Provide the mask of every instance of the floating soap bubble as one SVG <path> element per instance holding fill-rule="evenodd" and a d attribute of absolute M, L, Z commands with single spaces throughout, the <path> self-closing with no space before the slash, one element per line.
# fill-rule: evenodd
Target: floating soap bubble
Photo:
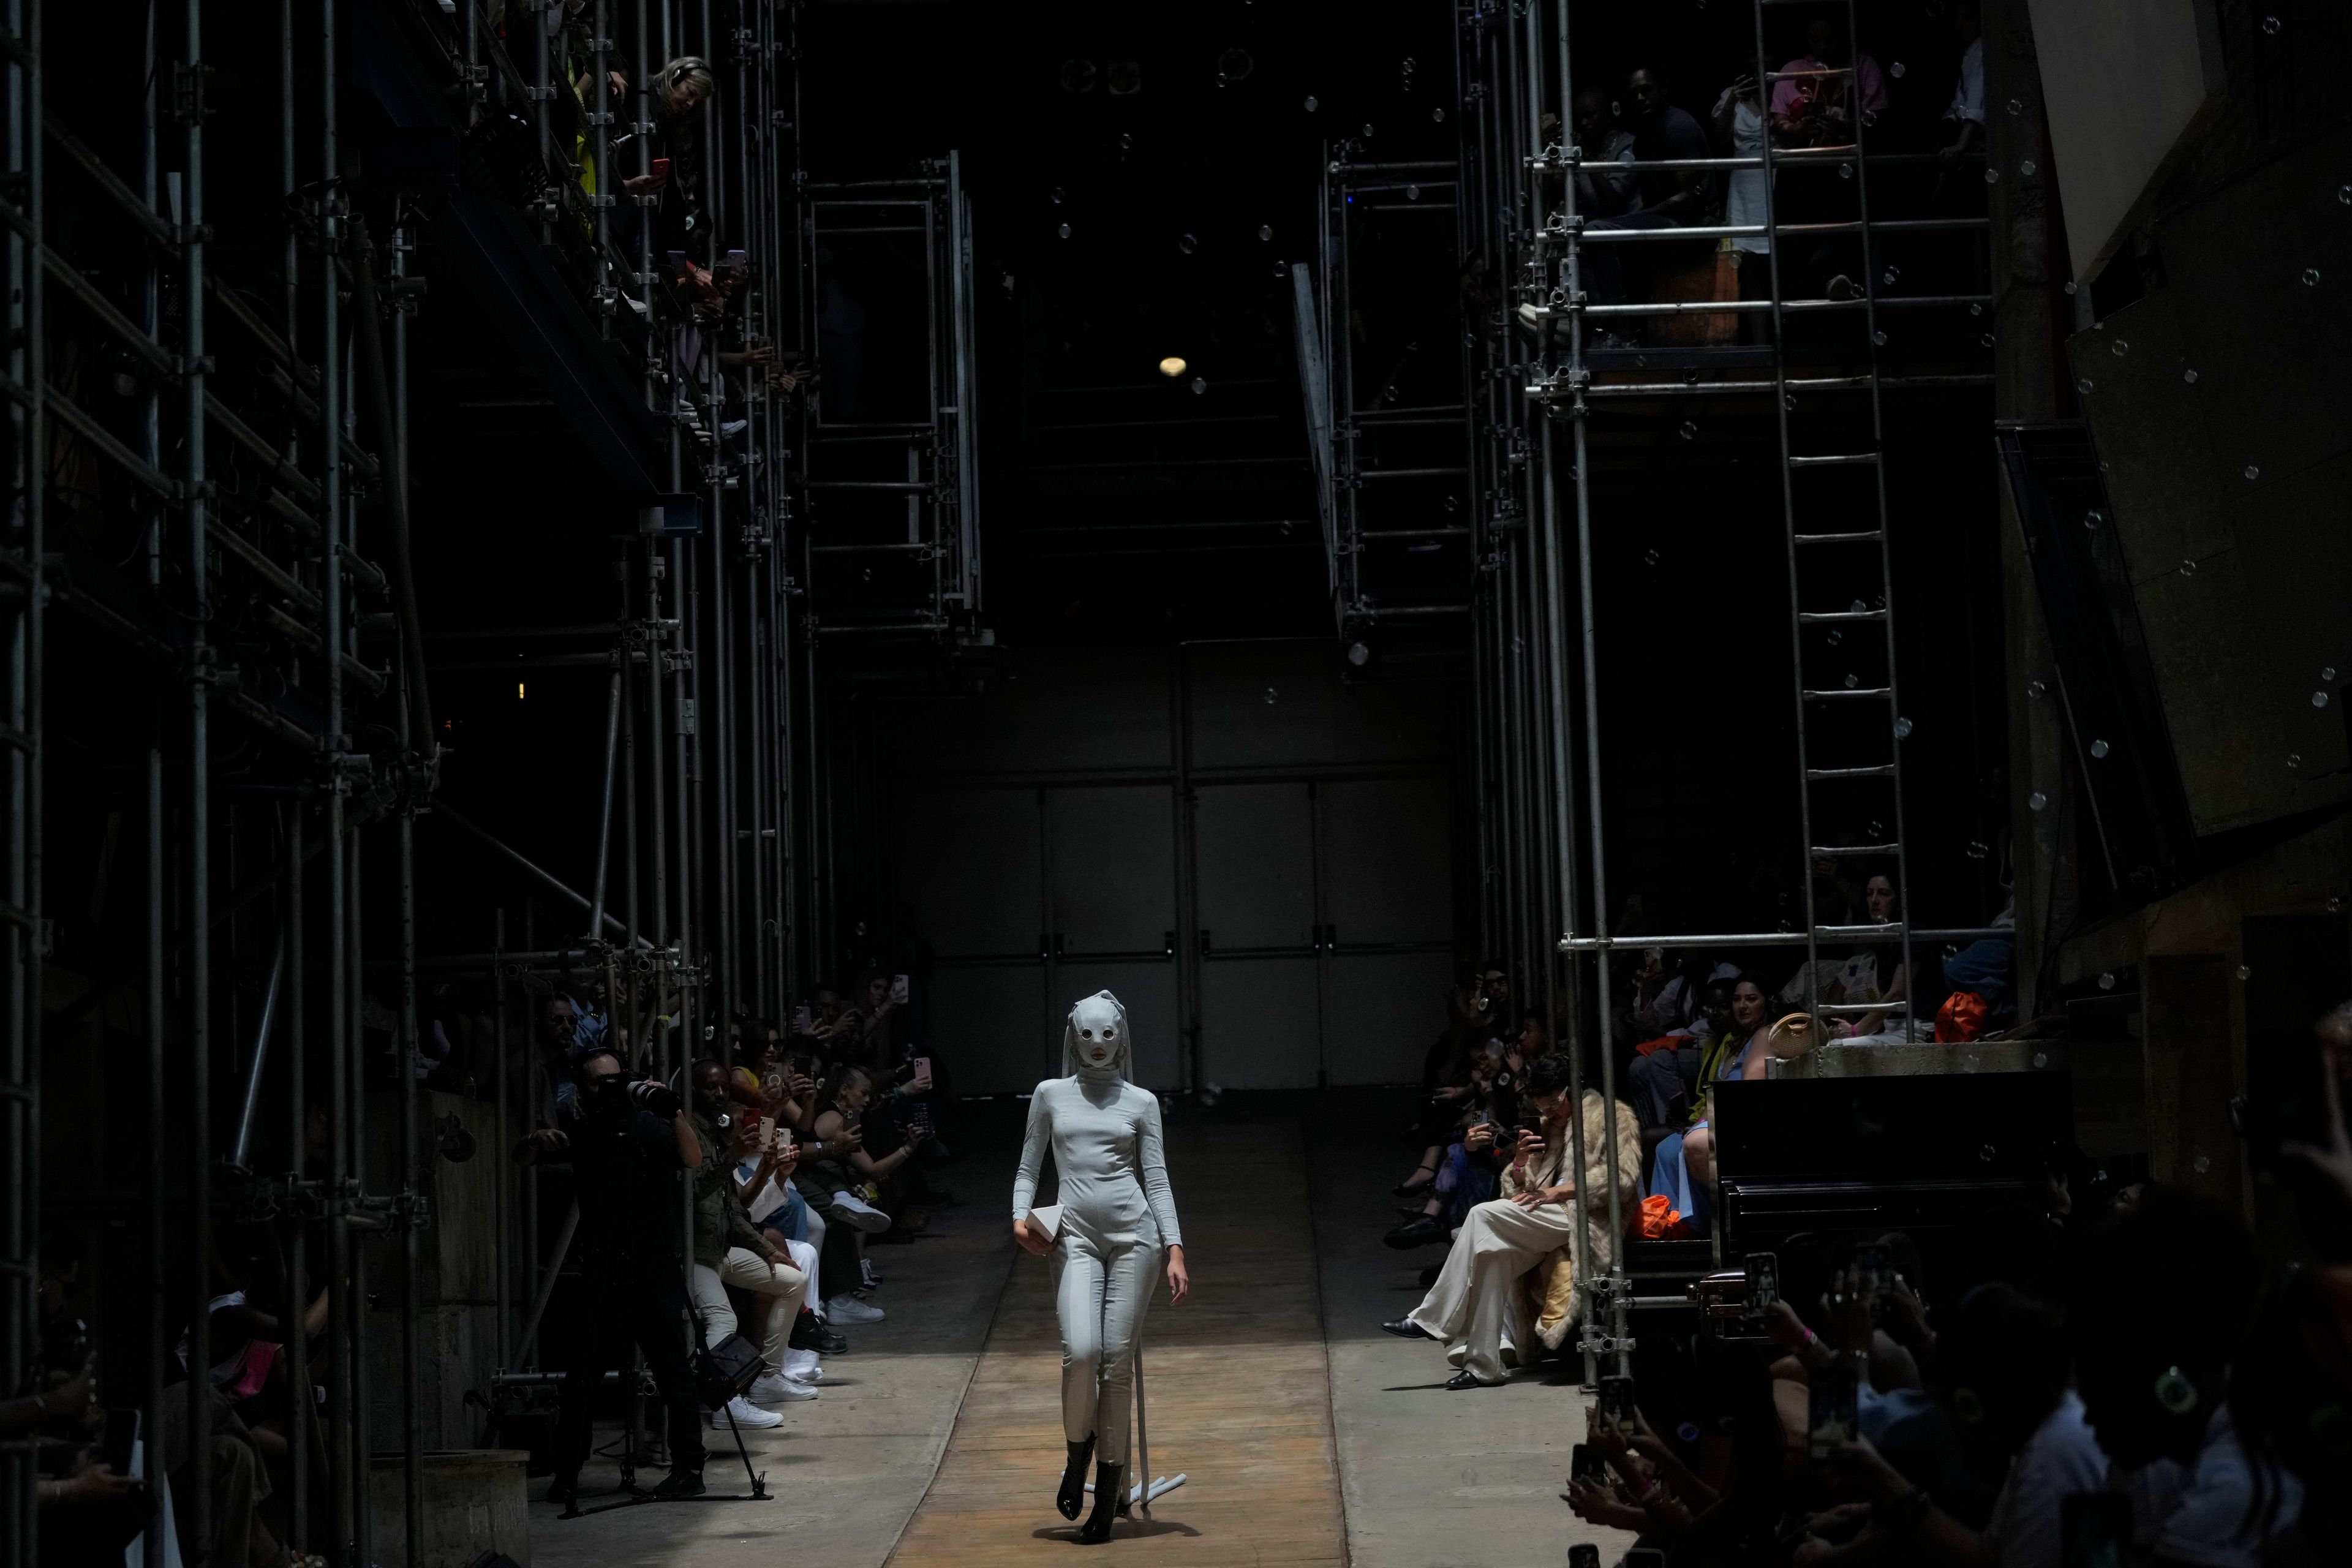
<path fill-rule="evenodd" d="M 1196 376 L 1190 384 L 1190 390 L 1197 395 L 1204 394 L 1208 389 L 1209 384 L 1205 378 Z"/>
<path fill-rule="evenodd" d="M 1312 113 L 1317 111 L 1319 107 L 1318 100 L 1310 94 L 1304 100 L 1303 106 L 1306 112 Z"/>
<path fill-rule="evenodd" d="M 2029 809 L 2037 813 L 2042 811 L 2047 805 L 2047 796 L 2042 792 L 2036 791 L 2029 795 L 2028 801 Z"/>
<path fill-rule="evenodd" d="M 1258 237 L 1262 242 L 1270 242 L 1273 232 L 1270 225 L 1262 225 L 1258 231 Z"/>
<path fill-rule="evenodd" d="M 2111 343 L 2111 353 L 2119 357 L 2127 353 L 2129 346 L 2127 340 L 2117 338 Z"/>
<path fill-rule="evenodd" d="M 2243 468 L 2242 473 L 2244 479 L 2250 482 L 2258 479 L 2260 472 L 2258 466 L 2250 464 Z"/>
<path fill-rule="evenodd" d="M 1066 240 L 1071 237 L 1072 231 L 1071 226 L 1067 223 L 1063 223 L 1058 227 L 1058 237 Z"/>
<path fill-rule="evenodd" d="M 1894 734 L 1898 741 L 1907 739 L 1913 731 L 1913 722 L 1906 717 L 1898 717 L 1894 723 Z"/>
<path fill-rule="evenodd" d="M 2194 384 L 2199 379 L 2199 373 L 2193 368 L 2184 369 L 2183 379 L 2185 383 Z"/>
<path fill-rule="evenodd" d="M 2095 759 L 2104 759 L 2110 754 L 2111 747 L 2104 739 L 2095 739 L 2089 747 L 2090 754 Z"/>
<path fill-rule="evenodd" d="M 1193 235 L 1187 233 L 1181 236 L 1179 241 L 1180 250 L 1186 254 L 1192 254 L 1197 248 L 1197 239 Z"/>

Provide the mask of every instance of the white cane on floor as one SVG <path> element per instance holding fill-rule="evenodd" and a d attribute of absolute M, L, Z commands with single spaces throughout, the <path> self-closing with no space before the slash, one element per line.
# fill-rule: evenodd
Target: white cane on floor
<path fill-rule="evenodd" d="M 1132 1352 L 1135 1389 L 1139 1479 L 1128 1492 L 1127 1500 L 1130 1507 L 1139 1507 L 1145 1519 L 1150 1520 L 1150 1501 L 1182 1486 L 1189 1479 L 1188 1474 L 1181 1472 L 1172 1477 L 1153 1478 L 1147 1482 L 1139 1478 L 1151 1477 L 1149 1447 L 1140 1338 L 1139 1333 Z M 1089 1482 L 1085 1489 L 1089 1494 L 1095 1490 L 1094 1486 Z"/>

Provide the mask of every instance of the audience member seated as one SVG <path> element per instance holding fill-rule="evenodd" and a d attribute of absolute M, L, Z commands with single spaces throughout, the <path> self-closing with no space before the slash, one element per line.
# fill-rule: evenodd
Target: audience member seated
<path fill-rule="evenodd" d="M 738 1426 L 764 1428 L 782 1420 L 764 1405 L 816 1398 L 814 1355 L 794 1363 L 788 1345 L 796 1313 L 807 1306 L 809 1278 L 754 1226 L 742 1209 L 731 1158 L 735 1143 L 726 1087 L 727 1072 L 717 1061 L 702 1058 L 691 1068 L 691 1122 L 701 1145 L 701 1162 L 691 1169 L 693 1226 L 689 1286 L 695 1308 L 700 1314 L 704 1343 L 714 1345 L 737 1331 L 738 1322 L 729 1288 L 746 1291 L 761 1303 L 756 1338 L 765 1372 L 743 1394 L 730 1402 L 727 1413 Z"/>
<path fill-rule="evenodd" d="M 1530 1365 L 1559 1342 L 1580 1310 L 1572 1276 L 1577 1233 L 1584 1230 L 1591 1268 L 1612 1268 L 1619 1240 L 1606 1223 L 1612 1152 L 1621 1195 L 1630 1199 L 1638 1178 L 1638 1131 L 1630 1109 L 1587 1090 L 1580 1109 L 1570 1102 L 1570 1063 L 1557 1053 L 1530 1065 L 1526 1089 L 1538 1124 L 1520 1130 L 1511 1163 L 1500 1173 L 1500 1196 L 1472 1208 L 1433 1288 L 1412 1314 L 1381 1326 L 1393 1335 L 1437 1341 L 1458 1371 L 1447 1387 L 1465 1389 L 1500 1384 L 1511 1365 Z M 1541 1264 L 1545 1310 L 1539 1319 L 1521 1286 L 1522 1277 Z M 1581 1110 L 1586 1166 L 1576 1170 L 1568 1120 Z"/>
<path fill-rule="evenodd" d="M 1761 89 L 1754 73 L 1743 73 L 1724 89 L 1714 105 L 1711 119 L 1716 145 L 1727 156 L 1761 159 L 1765 147 L 1767 120 Z M 1730 226 L 1765 226 L 1770 219 L 1769 178 L 1762 166 L 1732 170 L 1727 178 L 1724 223 Z M 1736 236 L 1728 241 L 1728 258 L 1737 274 L 1738 299 L 1746 302 L 1770 299 L 1769 236 Z M 1769 317 L 1756 310 L 1740 315 L 1738 337 L 1742 343 L 1761 344 L 1769 342 Z"/>
<path fill-rule="evenodd" d="M 2115 1466 L 2116 1486 L 2133 1499 L 2137 1539 L 2146 1542 L 2154 1561 L 2235 1568 L 2260 1568 L 2263 1541 L 2295 1521 L 2302 1506 L 2303 1482 L 2271 1458 L 2250 1452 L 2239 1438 L 2232 1412 L 2233 1370 L 2250 1319 L 2259 1268 L 2251 1239 L 2235 1219 L 2177 1189 L 2151 1185 L 2134 1205 L 2093 1226 L 2074 1248 L 2066 1310 L 2078 1389 L 2091 1429 Z"/>
<path fill-rule="evenodd" d="M 814 1129 L 817 1152 L 803 1165 L 795 1179 L 806 1198 L 824 1214 L 838 1255 L 821 1263 L 825 1274 L 842 1282 L 837 1293 L 826 1301 L 827 1317 L 842 1322 L 881 1321 L 884 1310 L 866 1304 L 853 1292 L 879 1281 L 863 1256 L 865 1240 L 891 1227 L 882 1184 L 895 1178 L 920 1144 L 919 1135 L 877 1158 L 863 1144 L 862 1120 L 873 1096 L 874 1075 L 859 1066 L 846 1064 L 835 1067 L 822 1093 Z"/>
<path fill-rule="evenodd" d="M 1843 26 L 1826 12 L 1808 22 L 1805 52 L 1781 65 L 1770 98 L 1770 112 L 1776 146 L 1852 145 L 1857 132 L 1857 118 L 1864 128 L 1885 111 L 1888 101 L 1884 74 L 1868 53 L 1853 52 L 1850 62 Z"/>
<path fill-rule="evenodd" d="M 1709 1193 L 1714 1184 L 1711 1087 L 1729 1078 L 1763 1079 L 1767 1074 L 1772 1034 L 1780 1030 L 1787 1054 L 1801 1054 L 1812 1037 L 1809 1016 L 1795 1014 L 1771 1024 L 1768 1002 L 1757 982 L 1744 977 L 1735 984 L 1730 996 L 1729 1028 L 1713 1037 L 1700 1048 L 1688 1129 L 1661 1142 L 1653 1154 L 1651 1175 L 1645 1194 L 1662 1194 L 1692 1229 L 1702 1228 L 1711 1205 Z"/>
<path fill-rule="evenodd" d="M 1633 206 L 1635 178 L 1633 171 L 1610 168 L 1611 163 L 1630 163 L 1635 156 L 1633 133 L 1617 124 L 1608 93 L 1597 88 L 1586 88 L 1575 94 L 1575 137 L 1580 158 L 1575 178 L 1576 213 L 1588 222 L 1619 216 Z"/>
<path fill-rule="evenodd" d="M 1852 1042 L 1901 1040 L 1931 1033 L 1932 1019 L 1925 1028 L 1918 1018 L 1912 1019 L 1907 1036 L 1899 1005 L 1909 996 L 1909 971 L 1899 942 L 1860 946 L 1847 960 L 1836 979 L 1837 1002 L 1853 1005 L 1886 1004 L 1885 1010 L 1839 1019 L 1830 1026 L 1831 1037 Z M 1900 905 L 1891 875 L 1877 872 L 1867 879 L 1863 890 L 1866 923 L 1881 925 L 1893 924 L 1901 919 Z"/>
<path fill-rule="evenodd" d="M 1629 1094 L 1643 1127 L 1682 1130 L 1703 1119 L 1701 1084 L 1712 1082 L 1732 1046 L 1735 996 L 1742 977 L 1735 965 L 1718 964 L 1700 993 L 1697 1017 L 1681 1028 L 1642 1042 L 1628 1068 Z"/>
<path fill-rule="evenodd" d="M 1447 1240 L 1473 1206 L 1494 1197 L 1501 1166 L 1496 1152 L 1512 1140 L 1522 1123 L 1522 1099 L 1508 1051 L 1501 1041 L 1490 1040 L 1476 1053 L 1471 1070 L 1470 1097 L 1462 1113 L 1459 1139 L 1447 1146 L 1425 1201 L 1411 1219 L 1386 1234 L 1386 1245 L 1401 1249 Z"/>
<path fill-rule="evenodd" d="M 1946 159 L 1954 159 L 1982 149 L 1985 136 L 1984 50 L 1979 0 L 1956 0 L 1953 8 L 1954 31 L 1964 47 L 1958 67 L 1954 96 L 1942 119 L 1951 127 L 1952 139 L 1939 150 Z"/>
<path fill-rule="evenodd" d="M 1447 1150 L 1466 1125 L 1465 1110 L 1476 1092 L 1472 1075 L 1481 1049 L 1502 1026 L 1497 1000 L 1508 1002 L 1507 980 L 1500 970 L 1489 967 L 1465 973 L 1449 997 L 1449 1026 L 1425 1056 L 1423 1075 L 1424 1106 L 1419 1121 L 1417 1141 L 1424 1149 L 1418 1167 L 1391 1191 L 1398 1197 L 1411 1196 L 1424 1191 L 1437 1176 Z"/>

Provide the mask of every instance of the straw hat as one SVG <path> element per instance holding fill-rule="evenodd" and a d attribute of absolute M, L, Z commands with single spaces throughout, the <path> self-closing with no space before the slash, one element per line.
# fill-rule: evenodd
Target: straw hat
<path fill-rule="evenodd" d="M 1799 1012 L 1785 1016 L 1771 1026 L 1766 1038 L 1766 1048 L 1771 1056 L 1783 1059 L 1793 1059 L 1808 1054 L 1821 1042 L 1813 1019 L 1808 1013 Z"/>

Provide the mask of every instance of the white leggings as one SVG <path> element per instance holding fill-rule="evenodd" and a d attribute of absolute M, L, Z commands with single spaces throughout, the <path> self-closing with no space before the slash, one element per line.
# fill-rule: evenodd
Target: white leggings
<path fill-rule="evenodd" d="M 1062 1394 L 1066 1436 L 1073 1443 L 1095 1436 L 1097 1459 L 1108 1464 L 1125 1464 L 1128 1447 L 1136 1347 L 1152 1289 L 1159 1248 L 1146 1244 L 1104 1245 L 1084 1238 L 1073 1228 L 1066 1228 L 1054 1253 L 1058 1314 L 1065 1345 Z"/>

